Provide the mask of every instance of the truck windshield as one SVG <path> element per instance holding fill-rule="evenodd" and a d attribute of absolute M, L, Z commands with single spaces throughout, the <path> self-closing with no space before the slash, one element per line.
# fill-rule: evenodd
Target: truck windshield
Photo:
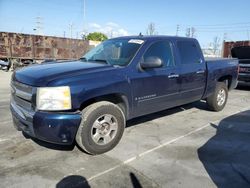
<path fill-rule="evenodd" d="M 106 63 L 111 65 L 124 66 L 128 65 L 140 47 L 144 42 L 143 40 L 139 39 L 109 39 L 111 40 L 106 40 L 96 47 L 92 49 L 81 58 L 81 60 L 88 62 L 93 62 Z"/>

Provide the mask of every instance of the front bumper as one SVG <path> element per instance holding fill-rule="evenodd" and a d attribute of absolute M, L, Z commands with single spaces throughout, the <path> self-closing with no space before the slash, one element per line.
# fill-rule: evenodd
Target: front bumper
<path fill-rule="evenodd" d="M 12 114 L 14 126 L 19 130 L 24 132 L 30 136 L 47 142 L 58 144 L 69 145 L 73 143 L 75 139 L 76 134 L 81 121 L 81 114 L 77 112 L 76 113 L 68 112 L 61 113 L 57 112 L 44 112 L 38 111 L 32 112 L 28 112 L 23 109 L 15 104 L 16 103 L 11 103 L 10 107 Z"/>

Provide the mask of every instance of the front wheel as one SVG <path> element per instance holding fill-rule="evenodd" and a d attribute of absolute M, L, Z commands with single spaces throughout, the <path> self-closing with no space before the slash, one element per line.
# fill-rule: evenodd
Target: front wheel
<path fill-rule="evenodd" d="M 225 83 L 223 82 L 218 82 L 216 85 L 216 87 L 214 93 L 210 96 L 207 99 L 208 108 L 211 110 L 216 111 L 221 111 L 225 106 L 227 101 L 228 95 L 228 89 Z"/>
<path fill-rule="evenodd" d="M 82 110 L 82 120 L 77 133 L 76 137 L 76 141 L 78 145 L 82 149 L 91 154 L 101 154 L 106 152 L 112 149 L 117 145 L 121 138 L 124 131 L 125 125 L 125 117 L 123 111 L 116 105 L 110 102 L 104 101 L 92 104 Z"/>

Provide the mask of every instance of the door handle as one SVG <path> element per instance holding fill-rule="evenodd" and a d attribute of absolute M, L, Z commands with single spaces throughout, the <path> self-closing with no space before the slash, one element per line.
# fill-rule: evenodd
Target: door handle
<path fill-rule="evenodd" d="M 195 73 L 198 74 L 204 74 L 205 72 L 205 70 L 199 70 Z"/>
<path fill-rule="evenodd" d="M 177 74 L 173 74 L 175 73 L 171 74 L 167 77 L 170 78 L 178 78 L 180 76 Z"/>

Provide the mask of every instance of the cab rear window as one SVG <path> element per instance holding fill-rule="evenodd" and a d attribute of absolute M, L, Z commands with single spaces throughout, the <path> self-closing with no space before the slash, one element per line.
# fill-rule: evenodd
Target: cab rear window
<path fill-rule="evenodd" d="M 196 42 L 190 41 L 178 41 L 177 44 L 177 46 L 179 53 L 181 61 L 181 64 L 191 64 L 200 63 L 200 56 L 199 49 L 195 43 Z"/>

